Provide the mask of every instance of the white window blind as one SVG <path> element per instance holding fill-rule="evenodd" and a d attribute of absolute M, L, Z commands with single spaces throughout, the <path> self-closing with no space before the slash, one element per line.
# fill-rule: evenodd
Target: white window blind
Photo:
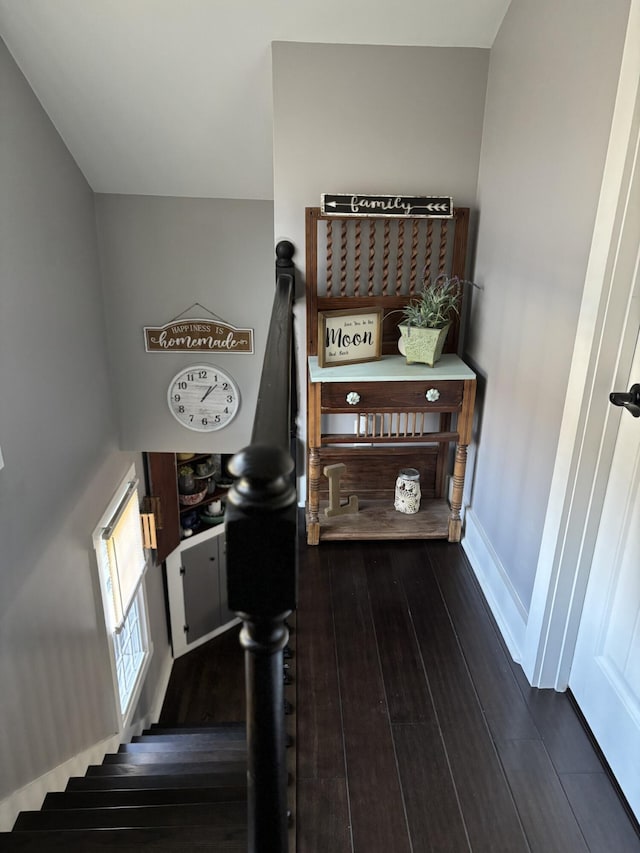
<path fill-rule="evenodd" d="M 127 492 L 110 521 L 103 530 L 102 537 L 105 547 L 110 589 L 113 605 L 113 630 L 119 631 L 122 627 L 144 572 L 145 564 L 137 490 L 138 480 L 133 480 L 128 485 Z"/>

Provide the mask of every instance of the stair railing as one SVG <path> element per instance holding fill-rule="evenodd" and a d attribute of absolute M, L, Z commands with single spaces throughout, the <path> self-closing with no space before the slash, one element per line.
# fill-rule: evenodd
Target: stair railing
<path fill-rule="evenodd" d="M 248 853 L 286 853 L 288 846 L 287 787 L 283 650 L 289 638 L 286 620 L 297 604 L 295 446 L 296 386 L 293 341 L 293 305 L 295 286 L 292 244 L 284 240 L 276 246 L 276 289 L 250 446 L 233 456 L 228 468 L 235 479 L 228 496 L 226 518 L 228 603 L 244 623 L 239 637 L 245 651 L 248 769 Z"/>

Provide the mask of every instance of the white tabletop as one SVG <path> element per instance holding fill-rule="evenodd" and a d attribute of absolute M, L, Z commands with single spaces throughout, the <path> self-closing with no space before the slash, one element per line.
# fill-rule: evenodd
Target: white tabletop
<path fill-rule="evenodd" d="M 362 381 L 371 382 L 424 380 L 428 381 L 465 380 L 476 379 L 476 374 L 455 354 L 443 354 L 438 362 L 432 367 L 419 363 L 407 364 L 404 355 L 387 355 L 378 360 L 369 362 L 323 367 L 318 367 L 317 356 L 310 356 L 308 360 L 310 380 L 312 383 Z"/>

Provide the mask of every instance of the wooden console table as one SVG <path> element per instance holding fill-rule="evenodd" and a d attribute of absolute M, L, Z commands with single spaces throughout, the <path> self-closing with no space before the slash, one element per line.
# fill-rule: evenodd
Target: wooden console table
<path fill-rule="evenodd" d="M 458 317 L 454 318 L 445 345 L 445 353 L 432 369 L 422 364 L 408 364 L 398 353 L 398 325 L 403 309 L 425 284 L 443 274 L 465 279 L 469 208 L 455 208 L 450 218 L 333 215 L 312 207 L 306 209 L 306 300 L 308 375 L 307 450 L 307 537 L 310 545 L 328 539 L 443 538 L 458 542 L 461 535 L 461 509 L 467 450 L 471 437 L 476 384 L 475 375 L 455 353 L 460 349 Z M 381 360 L 318 368 L 319 317 L 327 312 L 348 312 L 360 309 L 383 309 Z M 419 512 L 410 516 L 394 510 L 395 483 L 400 469 L 418 468 L 422 498 Z M 354 494 L 358 497 L 359 512 L 327 516 L 324 511 L 330 497 L 325 467 L 344 463 L 340 484 L 341 504 Z M 462 315 L 463 287 L 459 291 L 459 308 Z M 447 474 L 453 473 L 450 491 Z"/>
<path fill-rule="evenodd" d="M 319 368 L 316 355 L 308 357 L 308 465 L 307 540 L 312 546 L 326 539 L 405 539 L 444 538 L 456 543 L 461 537 L 461 508 L 468 446 L 471 436 L 476 386 L 475 373 L 455 354 L 445 354 L 433 368 L 418 364 L 408 365 L 401 355 L 384 355 L 380 361 Z M 343 462 L 347 469 L 341 479 L 342 500 L 355 493 L 359 498 L 359 512 L 352 514 L 326 517 L 324 510 L 328 501 L 328 481 L 323 475 L 324 466 Z M 419 513 L 408 515 L 394 510 L 395 483 L 399 470 L 408 467 L 417 468 L 420 473 L 422 498 Z M 451 505 L 447 500 L 447 475 L 452 470 Z"/>

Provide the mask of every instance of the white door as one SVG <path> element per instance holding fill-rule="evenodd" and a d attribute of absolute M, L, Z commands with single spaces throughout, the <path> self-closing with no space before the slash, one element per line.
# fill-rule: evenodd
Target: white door
<path fill-rule="evenodd" d="M 579 631 L 569 685 L 582 711 L 636 816 L 640 819 L 640 420 L 622 408 L 615 449 Z M 614 390 L 626 391 L 635 383 L 640 383 L 640 340 L 639 336 L 628 386 Z"/>

